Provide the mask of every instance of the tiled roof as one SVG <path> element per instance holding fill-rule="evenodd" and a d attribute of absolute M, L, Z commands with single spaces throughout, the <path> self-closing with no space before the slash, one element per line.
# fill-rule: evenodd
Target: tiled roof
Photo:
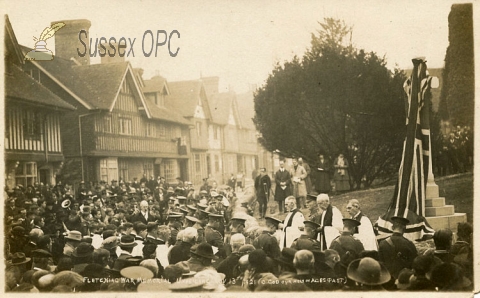
<path fill-rule="evenodd" d="M 201 81 L 197 80 L 191 80 L 189 81 L 169 82 L 169 87 L 171 95 L 167 96 L 165 101 L 166 107 L 172 107 L 177 110 L 182 111 L 183 117 L 193 117 L 200 93 L 202 89 L 202 85 Z"/>
<path fill-rule="evenodd" d="M 160 76 L 155 76 L 148 80 L 144 80 L 145 87 L 144 85 L 143 91 L 144 93 L 155 92 L 159 92 L 163 91 L 164 86 L 166 82 L 166 79 Z"/>
<path fill-rule="evenodd" d="M 217 76 L 213 76 L 211 77 L 203 77 L 200 79 L 204 85 L 207 96 L 211 96 L 213 94 L 218 94 L 219 92 L 219 77 Z"/>
<path fill-rule="evenodd" d="M 128 66 L 128 62 L 111 63 L 103 64 L 78 65 L 72 61 L 61 58 L 57 56 L 51 61 L 36 61 L 39 65 L 54 76 L 58 80 L 76 95 L 93 107 L 100 109 L 109 109 L 115 99 L 126 70 Z M 28 52 L 30 48 L 22 46 L 23 52 Z"/>
<path fill-rule="evenodd" d="M 36 81 L 18 67 L 16 65 L 10 64 L 8 68 L 10 73 L 5 74 L 5 95 L 10 98 L 24 100 L 37 104 L 65 109 L 73 110 L 76 108 L 63 100 L 37 81 Z"/>
<path fill-rule="evenodd" d="M 93 107 L 100 109 L 109 109 L 112 103 L 115 99 L 128 64 L 128 62 L 103 64 L 85 65 L 77 65 L 70 61 L 57 57 L 52 61 L 37 61 L 38 64 L 54 76 L 58 80 L 74 93 Z"/>
<path fill-rule="evenodd" d="M 212 116 L 212 121 L 217 124 L 223 125 L 227 125 L 231 107 L 234 99 L 235 95 L 234 93 L 217 93 L 211 95 L 208 99 L 211 112 Z"/>
<path fill-rule="evenodd" d="M 254 100 L 253 102 L 254 97 L 252 92 L 248 92 L 236 95 L 236 100 L 238 107 L 238 112 L 240 120 L 241 125 L 243 128 L 255 130 L 256 128 L 252 119 L 253 119 L 255 113 L 254 110 Z"/>
<path fill-rule="evenodd" d="M 149 110 L 151 114 L 152 118 L 160 120 L 182 124 L 187 125 L 191 125 L 191 122 L 183 117 L 180 112 L 176 111 L 172 108 L 166 108 L 159 107 L 149 99 L 146 99 L 146 103 Z"/>

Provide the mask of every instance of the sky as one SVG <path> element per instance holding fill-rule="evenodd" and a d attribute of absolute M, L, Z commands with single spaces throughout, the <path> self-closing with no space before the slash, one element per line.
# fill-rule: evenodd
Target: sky
<path fill-rule="evenodd" d="M 301 1 L 161 1 L 133 1 L 4 1 L 1 6 L 4 13 L 8 14 L 19 43 L 31 47 L 35 45 L 34 36 L 38 38 L 43 30 L 53 21 L 73 19 L 86 19 L 91 20 L 90 39 L 115 37 L 136 38 L 134 45 L 135 57 L 127 57 L 133 66 L 144 68 L 144 80 L 158 73 L 169 81 L 197 79 L 203 76 L 220 76 L 220 93 L 231 88 L 237 92 L 246 92 L 252 84 L 259 86 L 263 84 L 276 63 L 291 60 L 294 55 L 301 56 L 310 45 L 311 34 L 320 28 L 319 24 L 324 18 L 331 17 L 343 20 L 353 28 L 352 41 L 356 47 L 375 52 L 381 56 L 385 56 L 389 67 L 412 68 L 411 58 L 426 56 L 428 67 L 443 67 L 445 54 L 448 43 L 448 15 L 453 1 L 446 0 L 436 1 Z M 157 30 L 164 30 L 169 33 L 177 29 L 181 38 L 174 35 L 171 40 L 172 51 L 180 47 L 177 57 L 171 57 L 166 46 L 158 47 L 157 57 L 144 57 L 142 50 L 142 39 L 146 30 L 151 30 L 155 37 Z M 54 50 L 54 38 L 48 40 L 48 48 Z M 91 63 L 100 63 L 99 57 L 94 57 Z M 143 47 L 149 49 L 150 40 Z"/>

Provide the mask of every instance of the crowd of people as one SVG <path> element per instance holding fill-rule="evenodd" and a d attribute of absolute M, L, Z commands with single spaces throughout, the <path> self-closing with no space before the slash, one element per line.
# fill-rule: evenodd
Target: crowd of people
<path fill-rule="evenodd" d="M 86 184 L 82 181 L 77 189 L 59 183 L 53 187 L 36 183 L 25 188 L 21 184 L 5 192 L 5 279 L 7 292 L 90 292 L 99 291 L 118 292 L 206 291 L 211 292 L 234 291 L 270 291 L 274 292 L 295 291 L 458 291 L 471 289 L 473 276 L 472 227 L 467 223 L 458 224 L 458 240 L 453 243 L 452 232 L 446 229 L 437 231 L 434 236 L 435 249 L 419 254 L 414 244 L 402 236 L 408 220 L 404 218 L 392 218 L 394 234 L 378 242 L 371 221 L 362 213 L 359 201 L 352 199 L 347 206 L 348 217 L 344 218 L 326 193 L 305 193 L 297 184 L 292 192 L 285 190 L 291 186 L 282 163 L 275 188 L 283 190 L 283 198 L 276 192 L 275 197 L 281 207 L 278 217 L 266 216 L 265 204 L 260 204 L 260 222 L 251 216 L 247 201 L 237 197 L 231 186 L 220 189 L 215 185 L 204 184 L 198 191 L 190 184 L 177 179 L 175 186 L 167 184 L 164 178 L 143 177 L 139 182 L 110 181 Z M 272 185 L 259 178 L 256 187 L 266 196 Z M 311 214 L 304 214 L 300 209 L 305 204 Z M 261 168 L 259 177 L 268 177 Z M 302 171 L 297 164 L 297 169 L 301 178 Z"/>
<path fill-rule="evenodd" d="M 448 135 L 443 135 L 442 142 L 442 148 L 439 148 L 436 153 L 436 165 L 437 175 L 442 176 L 453 174 L 462 173 L 471 170 L 473 165 L 473 132 L 470 126 L 458 126 L 452 130 Z"/>

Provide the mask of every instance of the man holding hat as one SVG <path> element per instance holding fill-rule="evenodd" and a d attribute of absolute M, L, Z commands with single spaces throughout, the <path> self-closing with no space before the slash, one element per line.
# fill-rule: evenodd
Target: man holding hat
<path fill-rule="evenodd" d="M 291 248 L 294 248 L 298 250 L 321 250 L 320 242 L 316 239 L 317 233 L 317 229 L 321 226 L 315 222 L 309 221 L 304 221 L 304 230 L 301 236 L 292 242 Z"/>
<path fill-rule="evenodd" d="M 277 228 L 281 221 L 275 218 L 271 217 L 265 217 L 267 228 L 253 241 L 253 245 L 254 245 L 256 249 L 263 249 L 268 256 L 273 259 L 280 257 L 281 253 L 279 245 L 277 239 L 274 235 L 277 230 Z"/>
<path fill-rule="evenodd" d="M 217 247 L 219 251 L 218 251 L 217 255 L 222 258 L 226 258 L 226 253 L 224 247 L 224 240 L 222 234 L 218 231 L 220 224 L 220 220 L 222 220 L 223 216 L 218 214 L 214 214 L 210 213 L 208 216 L 208 223 L 205 228 L 205 238 L 206 242 L 213 246 Z"/>
<path fill-rule="evenodd" d="M 414 243 L 404 237 L 403 234 L 409 221 L 408 219 L 395 216 L 391 218 L 393 234 L 381 242 L 379 246 L 379 260 L 384 263 L 395 280 L 398 276 L 398 273 L 404 268 L 410 269 L 414 260 L 418 254 Z"/>

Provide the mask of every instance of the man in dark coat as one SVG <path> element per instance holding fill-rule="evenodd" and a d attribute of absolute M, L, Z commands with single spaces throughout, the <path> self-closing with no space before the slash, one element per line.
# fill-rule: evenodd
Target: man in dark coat
<path fill-rule="evenodd" d="M 268 176 L 266 172 L 266 168 L 261 168 L 260 171 L 260 175 L 255 179 L 255 183 L 256 197 L 259 204 L 259 210 L 260 218 L 265 218 L 266 211 L 267 207 L 267 203 L 270 195 L 271 183 L 270 177 Z"/>
<path fill-rule="evenodd" d="M 309 221 L 304 221 L 304 231 L 300 237 L 293 241 L 291 248 L 298 250 L 321 250 L 321 246 L 320 242 L 316 239 L 317 233 L 317 229 L 321 226 L 315 222 Z"/>
<path fill-rule="evenodd" d="M 414 243 L 402 236 L 409 222 L 408 219 L 399 217 L 392 217 L 391 219 L 393 223 L 392 227 L 393 233 L 391 236 L 379 243 L 379 261 L 384 263 L 391 274 L 393 278 L 397 278 L 400 271 L 404 268 L 411 269 L 414 260 L 418 254 Z"/>
<path fill-rule="evenodd" d="M 343 221 L 344 226 L 341 235 L 334 239 L 331 244 L 329 248 L 335 250 L 339 253 L 340 257 L 341 272 L 346 276 L 346 271 L 348 266 L 350 262 L 358 258 L 360 254 L 364 249 L 362 242 L 355 238 L 353 236 L 356 227 L 358 227 L 361 223 L 353 219 L 344 218 Z"/>
<path fill-rule="evenodd" d="M 329 193 L 331 189 L 330 178 L 331 180 L 331 165 L 327 159 L 326 160 L 323 154 L 319 154 L 319 162 L 317 163 L 317 167 L 313 169 L 313 174 L 315 181 L 315 188 L 316 192 L 321 193 Z"/>
<path fill-rule="evenodd" d="M 205 241 L 209 244 L 218 248 L 217 256 L 221 258 L 226 258 L 226 253 L 224 247 L 224 240 L 222 234 L 218 231 L 220 220 L 224 217 L 221 215 L 209 213 L 208 216 L 208 223 L 205 228 Z"/>
<path fill-rule="evenodd" d="M 283 211 L 284 202 L 285 198 L 291 195 L 291 189 L 290 187 L 291 183 L 291 179 L 290 172 L 285 169 L 285 163 L 282 159 L 279 163 L 280 167 L 278 171 L 276 172 L 275 177 L 275 183 L 276 185 L 275 190 L 275 194 L 274 199 L 278 202 L 279 208 L 279 212 L 282 213 Z"/>
<path fill-rule="evenodd" d="M 183 236 L 179 244 L 173 246 L 169 252 L 168 257 L 169 264 L 175 264 L 182 261 L 187 261 L 190 257 L 190 250 L 192 246 L 196 243 L 197 235 L 197 230 L 192 227 L 187 227 L 183 232 Z"/>
<path fill-rule="evenodd" d="M 256 249 L 263 249 L 268 256 L 273 259 L 279 258 L 281 255 L 279 244 L 276 237 L 274 235 L 277 230 L 278 225 L 283 221 L 270 217 L 265 217 L 267 228 L 253 241 L 253 245 L 254 245 Z"/>
<path fill-rule="evenodd" d="M 219 263 L 217 267 L 217 272 L 225 274 L 225 279 L 226 283 L 230 282 L 236 278 L 235 270 L 238 264 L 240 257 L 244 254 L 240 251 L 240 247 L 245 246 L 245 235 L 237 233 L 232 236 L 229 243 L 232 247 L 232 251 L 227 258 Z"/>
<path fill-rule="evenodd" d="M 152 218 L 150 218 L 149 210 L 149 206 L 147 201 L 144 200 L 140 202 L 140 210 L 136 210 L 134 215 L 130 218 L 130 222 L 134 223 L 138 221 L 139 221 L 146 225 L 149 221 L 150 222 L 155 220 Z"/>

